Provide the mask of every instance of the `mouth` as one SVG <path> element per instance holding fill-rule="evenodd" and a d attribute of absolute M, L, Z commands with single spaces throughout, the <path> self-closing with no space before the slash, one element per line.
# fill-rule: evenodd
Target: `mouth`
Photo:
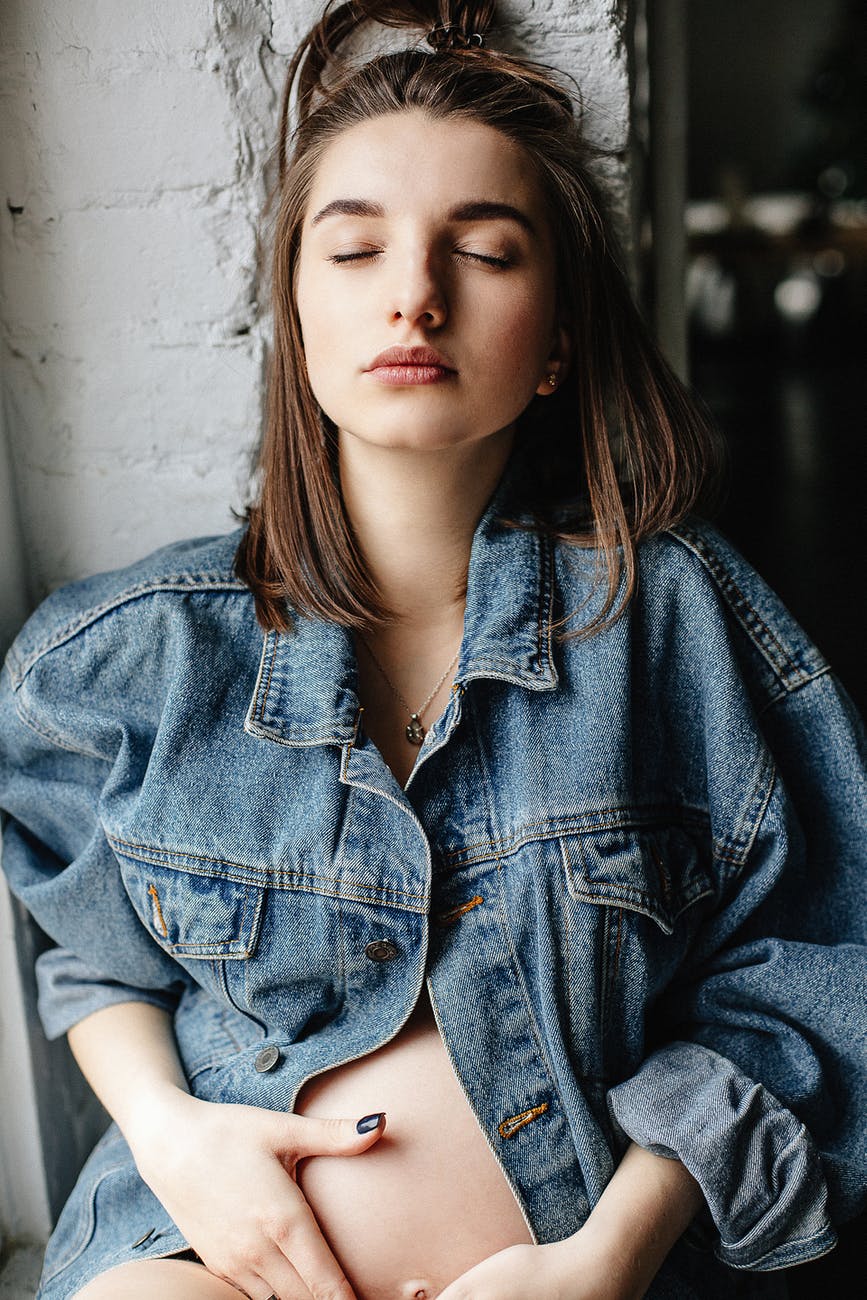
<path fill-rule="evenodd" d="M 372 368 L 367 372 L 375 382 L 392 386 L 410 386 L 439 383 L 452 378 L 456 372 L 441 366 L 416 364 L 404 364 L 400 365 L 382 365 Z"/>
<path fill-rule="evenodd" d="M 404 346 L 395 346 L 387 349 L 377 355 L 369 365 L 368 371 L 399 368 L 406 369 L 434 369 L 451 373 L 455 372 L 448 358 L 429 346 L 408 347 Z"/>
<path fill-rule="evenodd" d="M 457 374 L 448 359 L 438 351 L 428 346 L 395 346 L 385 350 L 376 356 L 366 371 L 375 382 L 389 386 L 402 387 L 434 384 L 443 382 Z"/>

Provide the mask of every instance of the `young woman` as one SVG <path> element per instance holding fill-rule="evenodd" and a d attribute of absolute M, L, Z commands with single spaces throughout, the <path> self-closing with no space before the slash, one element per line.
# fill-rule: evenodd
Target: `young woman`
<path fill-rule="evenodd" d="M 259 495 L 240 534 L 171 546 L 134 566 L 55 592 L 17 638 L 3 675 L 1 792 L 8 819 L 3 862 L 13 889 L 56 943 L 36 964 L 45 1033 L 62 1034 L 114 1121 L 88 1161 L 49 1242 L 39 1296 L 382 1300 L 549 1300 L 786 1295 L 785 1267 L 824 1253 L 862 1195 L 863 1022 L 864 734 L 847 695 L 774 594 L 701 516 L 719 467 L 715 442 L 632 309 L 567 94 L 546 71 L 491 49 L 492 3 L 331 5 L 290 66 L 281 130 L 273 264 L 274 346 Z M 427 45 L 342 68 L 337 47 L 364 17 L 430 30 Z M 285 121 L 296 73 L 299 125 L 291 142 Z"/>

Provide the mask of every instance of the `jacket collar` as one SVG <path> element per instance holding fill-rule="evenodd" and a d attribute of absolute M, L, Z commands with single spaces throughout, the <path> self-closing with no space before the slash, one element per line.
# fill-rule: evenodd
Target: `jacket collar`
<path fill-rule="evenodd" d="M 537 532 L 504 527 L 497 519 L 502 514 L 522 519 L 510 504 L 520 471 L 519 461 L 513 455 L 477 526 L 471 546 L 463 638 L 454 680 L 461 685 L 475 678 L 497 678 L 534 690 L 552 690 L 559 682 L 552 655 L 551 628 L 554 590 L 552 544 Z M 293 633 L 268 633 L 265 637 L 257 681 L 244 725 L 249 733 L 291 745 L 350 742 L 356 735 L 358 721 L 357 668 L 351 631 L 341 626 L 296 614 Z"/>

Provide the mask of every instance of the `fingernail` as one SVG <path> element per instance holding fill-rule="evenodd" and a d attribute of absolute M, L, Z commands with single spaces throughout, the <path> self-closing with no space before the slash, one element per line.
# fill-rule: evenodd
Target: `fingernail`
<path fill-rule="evenodd" d="M 368 1115 L 364 1117 L 357 1122 L 356 1129 L 359 1134 L 365 1134 L 374 1130 L 380 1126 L 385 1117 L 385 1111 Z"/>

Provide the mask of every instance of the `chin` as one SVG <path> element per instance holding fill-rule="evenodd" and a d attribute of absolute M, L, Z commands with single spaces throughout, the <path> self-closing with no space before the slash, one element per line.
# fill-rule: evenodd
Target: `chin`
<path fill-rule="evenodd" d="M 435 452 L 482 442 L 502 431 L 470 429 L 417 428 L 409 430 L 403 422 L 397 427 L 391 429 L 379 422 L 373 431 L 347 430 L 341 426 L 341 432 L 363 443 L 383 448 L 424 452 Z"/>

